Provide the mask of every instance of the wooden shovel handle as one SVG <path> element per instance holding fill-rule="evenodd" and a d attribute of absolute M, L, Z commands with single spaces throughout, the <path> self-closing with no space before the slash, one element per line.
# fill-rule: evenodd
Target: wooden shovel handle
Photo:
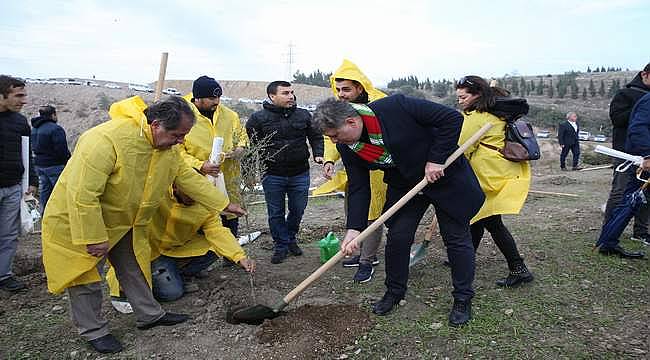
<path fill-rule="evenodd" d="M 425 187 L 429 183 L 424 177 L 418 184 L 387 210 L 353 240 L 360 244 L 373 232 L 386 221 L 405 204 Z M 340 251 L 322 265 L 285 296 L 283 300 L 285 304 L 289 303 L 322 275 L 342 259 L 345 255 Z M 489 122 L 480 129 L 454 152 L 447 159 L 443 165 L 443 169 L 447 167 L 467 150 L 471 146 L 481 138 L 492 126 Z"/>

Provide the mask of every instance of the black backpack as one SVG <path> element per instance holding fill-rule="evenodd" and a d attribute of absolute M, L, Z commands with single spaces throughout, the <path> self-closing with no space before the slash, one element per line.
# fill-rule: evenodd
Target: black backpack
<path fill-rule="evenodd" d="M 526 116 L 529 110 L 529 106 L 525 98 L 496 97 L 495 104 L 489 111 L 493 115 L 502 118 L 506 121 L 505 132 L 505 138 L 504 149 L 497 149 L 507 160 L 518 162 L 522 161 L 537 160 L 541 157 L 540 149 L 529 120 Z"/>

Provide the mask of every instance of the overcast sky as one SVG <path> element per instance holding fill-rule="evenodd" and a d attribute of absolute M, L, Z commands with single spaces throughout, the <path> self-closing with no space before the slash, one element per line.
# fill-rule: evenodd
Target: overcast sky
<path fill-rule="evenodd" d="M 384 85 L 392 78 L 413 74 L 423 79 L 457 78 L 464 75 L 502 76 L 506 73 L 528 75 L 558 73 L 598 66 L 640 69 L 650 61 L 648 42 L 650 11 L 650 0 L 440 1 L 426 0 L 356 1 L 350 0 L 206 1 L 178 0 L 166 1 L 25 0 L 20 1 L 3 1 L 0 28 L 0 72 L 23 77 L 76 77 L 128 82 L 149 83 L 157 78 L 161 51 L 170 52 L 166 79 L 192 79 L 205 74 L 221 79 L 268 81 L 287 78 L 297 70 L 308 73 L 317 69 L 327 72 L 334 71 L 345 57 L 355 62 L 376 85 Z"/>

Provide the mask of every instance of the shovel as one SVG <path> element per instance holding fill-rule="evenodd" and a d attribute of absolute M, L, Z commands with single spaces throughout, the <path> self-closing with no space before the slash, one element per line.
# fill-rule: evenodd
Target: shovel
<path fill-rule="evenodd" d="M 437 224 L 437 218 L 434 213 L 432 221 L 426 231 L 424 239 L 421 243 L 412 245 L 410 253 L 409 268 L 420 261 L 424 258 L 426 254 L 426 250 L 430 243 L 434 233 L 435 228 Z"/>
<path fill-rule="evenodd" d="M 227 314 L 227 319 L 233 323 L 243 323 L 255 325 L 259 325 L 266 319 L 271 319 L 280 315 L 282 310 L 308 287 L 342 259 L 344 255 L 340 250 L 331 258 L 305 279 L 282 299 L 278 300 L 274 305 L 268 306 L 260 304 L 233 310 Z M 405 204 L 429 184 L 425 177 L 418 184 L 387 210 L 353 240 L 358 244 L 362 243 L 368 236 L 386 221 Z M 485 125 L 448 157 L 443 166 L 443 170 L 447 167 L 460 156 L 486 132 L 493 126 L 489 123 Z"/>

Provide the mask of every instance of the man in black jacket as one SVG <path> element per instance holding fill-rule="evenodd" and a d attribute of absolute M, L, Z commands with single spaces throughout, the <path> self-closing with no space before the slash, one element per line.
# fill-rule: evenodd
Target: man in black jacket
<path fill-rule="evenodd" d="M 252 114 L 246 124 L 246 129 L 252 145 L 267 138 L 269 146 L 264 149 L 265 169 L 262 180 L 267 208 L 269 225 L 274 244 L 274 253 L 271 260 L 273 264 L 282 263 L 290 253 L 295 256 L 302 255 L 302 250 L 298 247 L 296 238 L 302 217 L 307 204 L 310 180 L 309 173 L 309 152 L 306 141 L 308 140 L 316 163 L 323 164 L 323 135 L 312 126 L 310 113 L 303 109 L 297 108 L 295 95 L 290 83 L 283 81 L 273 81 L 267 87 L 267 94 L 270 100 L 263 103 L 263 109 Z M 285 197 L 288 197 L 288 213 L 285 218 Z"/>
<path fill-rule="evenodd" d="M 625 151 L 625 143 L 627 135 L 629 119 L 632 109 L 638 100 L 650 91 L 650 63 L 648 63 L 643 70 L 638 73 L 624 88 L 617 91 L 610 104 L 609 113 L 612 124 L 612 131 L 613 135 L 612 146 L 615 150 Z M 625 172 L 613 171 L 612 185 L 605 212 L 604 223 L 608 221 L 612 214 L 613 209 L 620 204 L 624 197 L 624 193 L 630 181 L 636 177 L 634 168 L 630 168 Z M 635 216 L 634 222 L 632 239 L 650 246 L 650 234 L 648 234 L 648 225 L 650 218 L 650 206 L 643 204 Z M 615 169 L 623 160 L 617 159 L 613 159 Z"/>
<path fill-rule="evenodd" d="M 566 171 L 565 160 L 570 150 L 573 156 L 573 170 L 579 170 L 578 164 L 580 153 L 580 147 L 578 135 L 579 130 L 579 126 L 577 122 L 577 114 L 574 112 L 570 112 L 566 114 L 566 121 L 559 124 L 558 131 L 558 137 L 559 143 L 562 149 L 560 156 L 560 164 L 561 170 Z"/>
<path fill-rule="evenodd" d="M 4 75 L 0 75 L 0 289 L 13 292 L 24 289 L 25 285 L 14 277 L 12 271 L 12 265 L 18 244 L 18 236 L 20 228 L 20 203 L 22 195 L 22 187 L 21 183 L 24 170 L 29 172 L 29 184 L 28 193 L 34 193 L 38 180 L 33 169 L 32 161 L 29 161 L 29 168 L 25 169 L 22 162 L 22 136 L 30 136 L 30 129 L 26 118 L 18 113 L 26 103 L 25 83 L 19 79 Z"/>
<path fill-rule="evenodd" d="M 314 123 L 335 143 L 344 163 L 348 177 L 347 232 L 342 244 L 342 251 L 348 255 L 359 249 L 354 239 L 366 228 L 370 197 L 369 170 L 380 169 L 384 171 L 384 181 L 388 185 L 385 209 L 389 208 L 425 177 L 431 183 L 409 201 L 385 223 L 388 229 L 385 254 L 386 262 L 386 292 L 382 299 L 373 305 L 373 312 L 379 315 L 386 315 L 405 297 L 409 271 L 409 254 L 418 224 L 430 204 L 434 204 L 441 234 L 447 250 L 452 276 L 454 304 L 449 316 L 449 325 L 460 326 L 471 320 L 471 300 L 474 294 L 472 287 L 475 265 L 475 256 L 468 223 L 482 205 L 485 197 L 473 172 L 465 158 L 461 156 L 443 171 L 443 163 L 457 148 L 463 116 L 454 109 L 428 101 L 396 94 L 365 105 L 329 99 L 319 104 L 314 115 Z"/>
<path fill-rule="evenodd" d="M 36 170 L 39 180 L 39 197 L 41 209 L 42 215 L 50 195 L 59 177 L 71 155 L 67 144 L 66 135 L 64 129 L 56 123 L 57 119 L 56 109 L 50 105 L 46 105 L 39 108 L 39 116 L 31 120 L 32 125 L 31 144 L 34 153 Z"/>

